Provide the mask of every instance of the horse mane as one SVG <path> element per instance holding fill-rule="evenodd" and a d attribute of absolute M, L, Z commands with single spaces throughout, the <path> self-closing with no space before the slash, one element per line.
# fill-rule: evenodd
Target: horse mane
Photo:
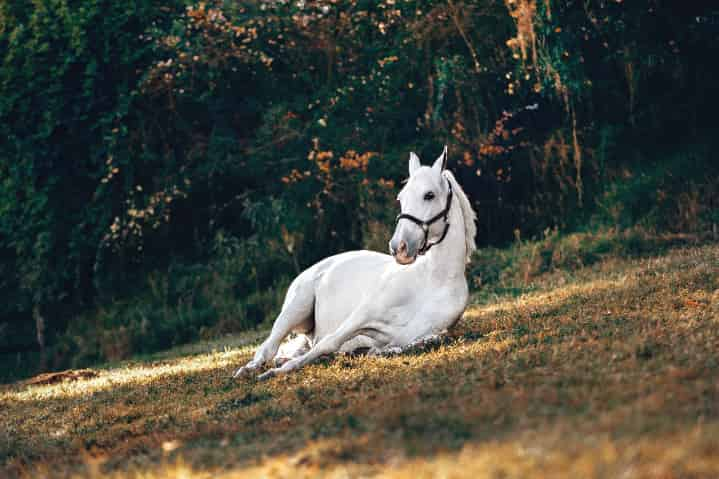
<path fill-rule="evenodd" d="M 451 184 L 454 195 L 458 200 L 463 217 L 465 233 L 466 262 L 469 263 L 473 254 L 476 250 L 475 235 L 476 237 L 476 223 L 477 217 L 465 193 L 450 170 L 445 170 L 441 173 Z"/>

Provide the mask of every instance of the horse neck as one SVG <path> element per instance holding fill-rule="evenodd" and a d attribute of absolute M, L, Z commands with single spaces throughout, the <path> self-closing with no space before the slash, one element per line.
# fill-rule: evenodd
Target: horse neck
<path fill-rule="evenodd" d="M 464 218 L 461 210 L 461 206 L 456 195 L 452 200 L 452 204 L 449 216 L 449 228 L 445 239 L 440 243 L 432 247 L 427 254 L 428 263 L 432 272 L 441 276 L 447 276 L 451 277 L 460 276 L 464 276 L 466 260 L 466 247 Z"/>

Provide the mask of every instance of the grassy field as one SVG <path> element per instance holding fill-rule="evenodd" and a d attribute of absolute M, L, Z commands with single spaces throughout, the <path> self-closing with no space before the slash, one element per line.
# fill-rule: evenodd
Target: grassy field
<path fill-rule="evenodd" d="M 608 258 L 574 270 L 557 270 L 537 276 L 523 295 L 479 296 L 444 343 L 403 355 L 381 358 L 335 356 L 291 375 L 262 382 L 228 379 L 234 368 L 248 360 L 259 333 L 187 347 L 148 359 L 100 368 L 54 384 L 16 384 L 0 388 L 0 477 L 135 477 L 140 478 L 233 477 L 483 477 L 672 478 L 719 477 L 719 245 L 675 248 L 660 256 L 637 259 Z"/>

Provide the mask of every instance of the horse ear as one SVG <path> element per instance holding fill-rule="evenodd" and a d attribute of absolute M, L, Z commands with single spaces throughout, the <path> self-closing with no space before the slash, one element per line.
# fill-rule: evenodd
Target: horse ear
<path fill-rule="evenodd" d="M 414 173 L 421 165 L 419 157 L 413 152 L 410 153 L 409 168 L 409 173 L 411 177 Z"/>
<path fill-rule="evenodd" d="M 438 170 L 436 171 L 440 172 L 446 169 L 447 165 L 447 146 L 445 145 L 442 153 L 437 159 L 433 165 L 433 169 Z"/>

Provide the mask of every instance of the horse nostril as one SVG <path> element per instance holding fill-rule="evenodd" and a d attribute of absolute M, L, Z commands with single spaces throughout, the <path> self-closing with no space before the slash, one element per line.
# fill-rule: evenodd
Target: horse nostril
<path fill-rule="evenodd" d="M 403 240 L 401 240 L 399 244 L 398 251 L 398 253 L 406 253 L 407 249 L 407 243 Z"/>

